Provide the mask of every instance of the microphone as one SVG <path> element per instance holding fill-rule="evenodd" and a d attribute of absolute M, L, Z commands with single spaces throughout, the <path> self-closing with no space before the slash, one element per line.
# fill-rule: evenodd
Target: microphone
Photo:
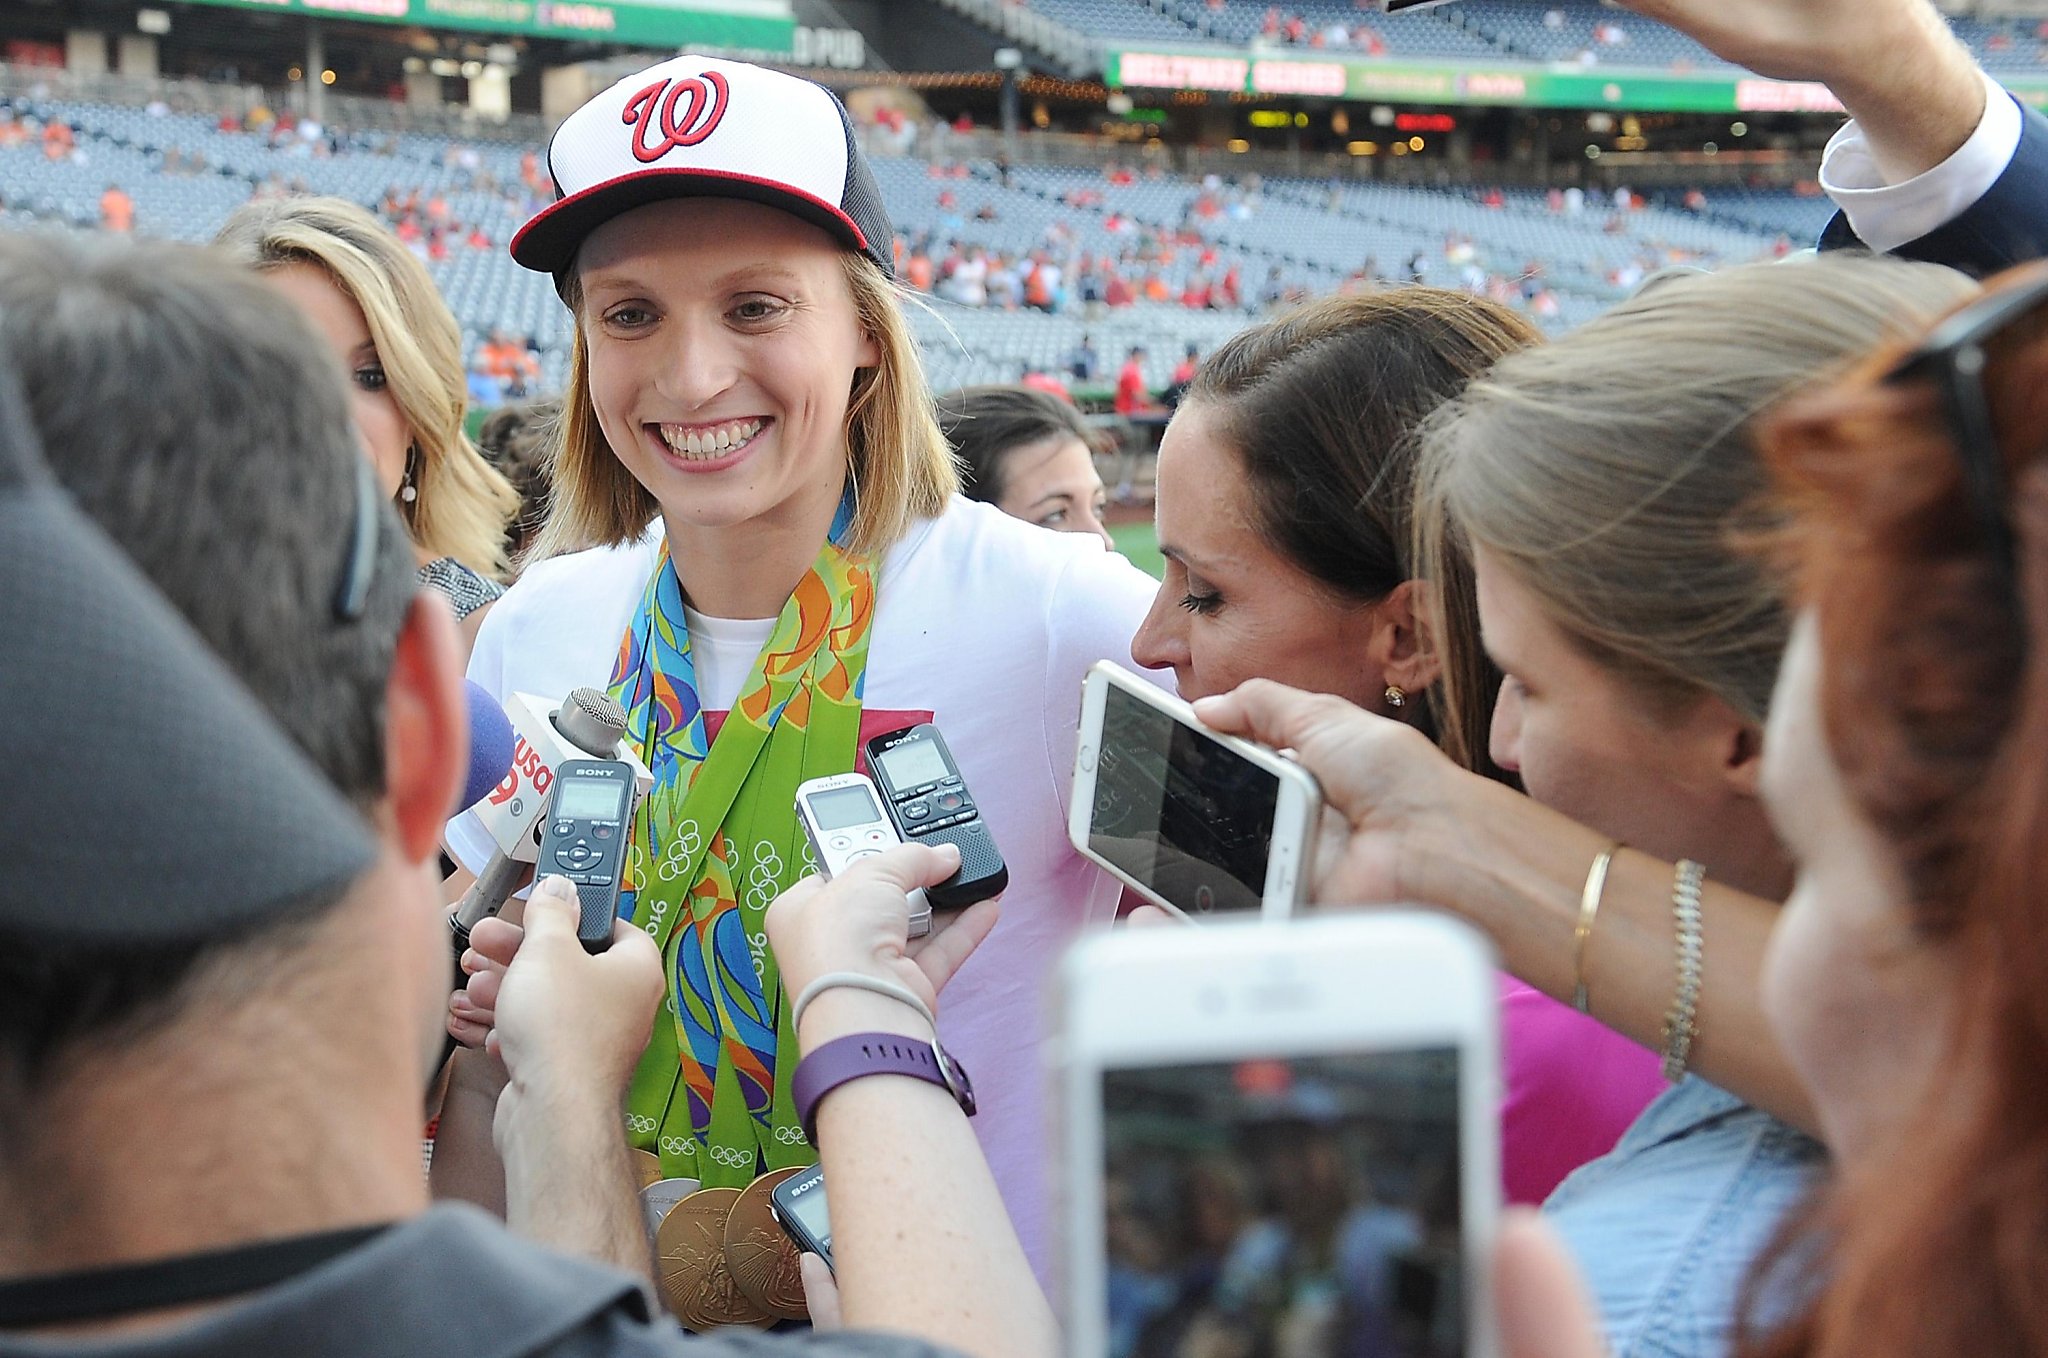
<path fill-rule="evenodd" d="M 553 790 L 555 771 L 566 761 L 588 759 L 615 760 L 632 766 L 635 782 L 635 803 L 652 788 L 652 775 L 636 753 L 622 741 L 628 719 L 621 705 L 601 690 L 581 686 L 557 704 L 531 694 L 514 693 L 503 709 L 514 734 L 512 760 L 501 781 L 470 810 L 498 845 L 492 857 L 457 907 L 450 921 L 458 956 L 467 948 L 470 929 L 482 919 L 496 915 L 508 899 L 527 882 L 539 853 L 539 833 Z"/>
<path fill-rule="evenodd" d="M 502 782 L 513 766 L 516 738 L 510 721 L 500 704 L 475 682 L 464 680 L 464 687 L 468 710 L 470 739 L 468 771 L 453 815 L 458 815 L 480 801 Z"/>

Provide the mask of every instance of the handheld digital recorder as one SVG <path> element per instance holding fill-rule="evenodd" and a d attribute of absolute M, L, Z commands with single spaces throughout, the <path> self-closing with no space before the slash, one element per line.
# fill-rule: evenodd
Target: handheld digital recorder
<path fill-rule="evenodd" d="M 961 868 L 944 882 L 926 889 L 933 908 L 956 910 L 995 896 L 1008 887 L 1007 867 L 937 727 L 923 723 L 870 739 L 867 746 L 869 765 L 875 772 L 890 817 L 903 840 L 928 844 L 951 843 L 961 851 Z"/>
<path fill-rule="evenodd" d="M 611 941 L 634 806 L 635 772 L 629 763 L 606 760 L 576 760 L 563 763 L 557 771 L 540 841 L 536 872 L 540 875 L 561 874 L 576 886 L 580 905 L 579 938 L 588 953 L 607 951 Z"/>
<path fill-rule="evenodd" d="M 829 881 L 854 863 L 879 854 L 903 842 L 882 806 L 882 799 L 873 782 L 864 775 L 852 773 L 808 780 L 796 789 L 796 809 L 821 875 Z M 922 937 L 930 933 L 932 908 L 924 890 L 907 893 L 910 912 L 909 937 Z"/>
<path fill-rule="evenodd" d="M 818 1255 L 830 1267 L 832 1263 L 832 1232 L 821 1165 L 813 1167 L 781 1181 L 771 1192 L 771 1214 L 802 1251 Z"/>

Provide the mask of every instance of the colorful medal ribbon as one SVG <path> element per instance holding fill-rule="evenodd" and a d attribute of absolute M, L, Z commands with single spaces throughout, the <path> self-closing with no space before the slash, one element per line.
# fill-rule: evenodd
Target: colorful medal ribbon
<path fill-rule="evenodd" d="M 794 808 L 795 788 L 809 778 L 850 772 L 856 761 L 865 667 L 876 602 L 872 563 L 840 549 L 851 507 L 845 503 L 816 562 L 788 601 L 715 742 L 709 739 L 696 683 L 681 590 L 665 540 L 652 577 L 622 643 L 609 689 L 629 715 L 628 731 L 656 780 L 635 818 L 619 911 L 655 940 L 665 959 L 669 997 L 629 1088 L 627 1122 L 631 1145 L 657 1153 L 665 1176 L 697 1178 L 704 1187 L 744 1187 L 762 1171 L 809 1164 L 813 1156 L 797 1120 L 791 1088 L 797 1047 L 763 924 L 768 904 L 813 867 Z"/>

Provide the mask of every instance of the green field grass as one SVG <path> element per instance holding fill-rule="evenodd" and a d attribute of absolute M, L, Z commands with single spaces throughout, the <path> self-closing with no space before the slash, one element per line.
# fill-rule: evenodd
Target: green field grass
<path fill-rule="evenodd" d="M 1153 523 L 1147 520 L 1112 526 L 1110 532 L 1119 550 L 1130 560 L 1156 578 L 1163 575 L 1163 559 L 1159 553 Z"/>

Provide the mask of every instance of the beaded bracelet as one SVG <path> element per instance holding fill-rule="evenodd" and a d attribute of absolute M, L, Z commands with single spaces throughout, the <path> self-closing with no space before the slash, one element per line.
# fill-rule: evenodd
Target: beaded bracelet
<path fill-rule="evenodd" d="M 1678 862 L 1673 890 L 1677 984 L 1673 1004 L 1663 1027 L 1664 1042 L 1662 1072 L 1665 1079 L 1673 1084 L 1684 1078 L 1697 1032 L 1696 1011 L 1701 986 L 1703 953 L 1700 908 L 1705 871 L 1702 865 L 1689 859 Z"/>

